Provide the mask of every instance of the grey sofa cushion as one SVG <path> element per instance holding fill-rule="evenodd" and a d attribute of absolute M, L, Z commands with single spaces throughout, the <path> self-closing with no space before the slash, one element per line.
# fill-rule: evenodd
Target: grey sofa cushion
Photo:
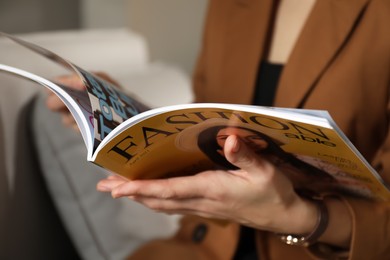
<path fill-rule="evenodd" d="M 67 232 L 64 227 L 46 186 L 36 154 L 30 130 L 31 109 L 33 104 L 33 100 L 24 106 L 18 117 L 18 122 L 15 135 L 16 140 L 15 169 L 14 183 L 7 209 L 6 241 L 5 245 L 6 249 L 5 257 L 0 259 L 79 259 L 79 256 Z"/>
<path fill-rule="evenodd" d="M 123 259 L 142 243 L 155 238 L 171 235 L 177 228 L 177 217 L 154 212 L 141 205 L 126 199 L 113 200 L 109 194 L 100 193 L 96 191 L 96 185 L 99 180 L 107 176 L 106 171 L 86 161 L 86 149 L 80 134 L 63 126 L 59 115 L 48 110 L 44 104 L 45 97 L 41 95 L 34 108 L 33 127 L 34 137 L 44 176 L 51 195 L 61 215 L 62 219 L 74 242 L 76 247 L 84 259 Z"/>

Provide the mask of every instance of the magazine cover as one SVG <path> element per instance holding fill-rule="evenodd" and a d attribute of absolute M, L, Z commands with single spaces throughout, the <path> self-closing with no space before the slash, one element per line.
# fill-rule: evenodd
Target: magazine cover
<path fill-rule="evenodd" d="M 169 111 L 142 118 L 138 123 L 135 117 L 130 127 L 124 127 L 103 145 L 96 153 L 95 163 L 120 174 L 130 179 L 142 179 L 161 178 L 179 176 L 196 173 L 203 170 L 216 169 L 234 169 L 233 165 L 228 162 L 223 155 L 223 144 L 228 135 L 237 135 L 260 155 L 265 157 L 280 167 L 282 171 L 292 179 L 296 188 L 306 188 L 317 192 L 334 191 L 340 191 L 360 196 L 387 200 L 389 196 L 389 191 L 378 175 L 359 153 L 352 148 L 348 140 L 333 127 L 334 123 L 324 111 L 314 111 L 318 116 L 311 116 L 295 112 L 248 106 L 240 106 L 217 104 L 194 104 L 196 105 L 173 108 Z"/>

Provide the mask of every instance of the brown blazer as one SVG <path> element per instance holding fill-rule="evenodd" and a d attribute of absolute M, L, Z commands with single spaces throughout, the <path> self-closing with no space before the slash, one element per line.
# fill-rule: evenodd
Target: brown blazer
<path fill-rule="evenodd" d="M 276 96 L 275 106 L 323 109 L 328 110 L 337 123 L 366 158 L 379 172 L 386 182 L 390 183 L 390 141 L 389 130 L 390 50 L 390 0 L 317 0 L 297 43 L 282 73 Z M 259 64 L 264 54 L 267 30 L 269 26 L 272 0 L 210 0 L 202 50 L 194 77 L 194 87 L 197 102 L 251 103 Z M 156 241 L 146 245 L 134 254 L 133 259 L 231 259 L 237 244 L 239 226 L 232 224 L 222 227 L 201 218 L 186 217 L 183 222 L 182 228 L 173 239 Z M 349 208 L 353 221 L 353 234 L 349 259 L 390 259 L 390 203 L 370 202 L 345 197 L 341 198 Z M 257 246 L 261 259 L 316 259 L 325 249 L 314 254 L 312 249 L 283 245 L 274 234 L 258 231 Z M 331 258 L 329 254 L 325 255 L 327 259 Z"/>

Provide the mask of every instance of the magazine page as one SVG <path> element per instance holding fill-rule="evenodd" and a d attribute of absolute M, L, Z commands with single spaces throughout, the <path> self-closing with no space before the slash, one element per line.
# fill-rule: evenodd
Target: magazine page
<path fill-rule="evenodd" d="M 122 123 L 128 119 L 145 111 L 149 110 L 149 107 L 138 101 L 133 97 L 127 94 L 108 82 L 76 66 L 74 67 L 83 79 L 87 88 L 93 115 L 94 125 L 95 126 L 94 133 L 95 138 L 93 151 L 95 151 L 104 138 Z"/>
<path fill-rule="evenodd" d="M 81 81 L 85 84 L 86 91 L 75 91 L 68 87 L 54 83 L 52 80 L 48 80 L 49 77 L 44 77 L 21 70 L 18 66 L 22 63 L 17 61 L 11 66 L 3 65 L 3 71 L 9 72 L 34 81 L 52 90 L 62 99 L 74 116 L 79 126 L 88 149 L 88 153 L 87 157 L 91 158 L 95 149 L 108 133 L 124 121 L 133 116 L 149 109 L 148 107 L 139 102 L 134 98 L 120 90 L 112 84 L 104 80 L 89 72 L 82 69 L 69 61 L 50 51 L 34 44 L 8 34 L 0 32 L 0 35 L 24 47 L 30 51 L 29 58 L 32 53 L 38 54 L 39 58 L 43 58 L 67 71 L 56 75 L 60 76 L 71 74 L 79 76 Z M 36 61 L 41 64 L 41 59 Z M 86 118 L 81 118 L 82 114 Z"/>
<path fill-rule="evenodd" d="M 24 79 L 32 81 L 54 92 L 64 103 L 73 115 L 82 135 L 85 144 L 89 154 L 93 147 L 94 134 L 93 115 L 89 98 L 86 91 L 79 91 L 58 83 L 54 79 L 59 76 L 75 74 L 76 72 L 71 64 L 61 57 L 52 52 L 41 47 L 8 34 L 0 32 L 0 35 L 8 46 L 25 58 L 20 60 L 5 56 L 0 56 L 0 71 L 12 74 Z M 31 70 L 31 66 L 25 64 L 41 64 L 32 71 L 26 71 L 27 68 Z"/>
<path fill-rule="evenodd" d="M 26 71 L 2 64 L 0 64 L 0 72 L 9 73 L 21 78 L 32 81 L 53 91 L 65 104 L 72 114 L 79 128 L 85 144 L 89 151 L 93 146 L 93 137 L 94 133 L 93 128 L 93 120 L 92 111 L 90 105 L 89 99 L 85 91 L 77 91 L 53 82 L 31 73 Z"/>
<path fill-rule="evenodd" d="M 99 148 L 94 159 L 95 163 L 129 179 L 145 179 L 162 178 L 194 174 L 200 171 L 210 169 L 235 169 L 224 157 L 222 148 L 227 135 L 236 134 L 258 153 L 278 165 L 281 169 L 293 182 L 297 189 L 307 189 L 317 192 L 341 192 L 375 199 L 386 200 L 390 199 L 390 194 L 380 178 L 363 158 L 356 154 L 354 149 L 338 132 L 326 118 L 282 110 L 240 105 L 206 104 L 190 104 L 149 111 L 128 120 L 121 129 Z"/>

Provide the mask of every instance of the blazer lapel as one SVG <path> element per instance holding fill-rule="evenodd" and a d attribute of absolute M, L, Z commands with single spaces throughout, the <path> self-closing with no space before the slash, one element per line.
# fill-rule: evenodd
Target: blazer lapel
<path fill-rule="evenodd" d="M 277 92 L 275 102 L 275 106 L 294 107 L 303 107 L 307 97 L 315 87 L 316 83 L 340 50 L 347 39 L 364 8 L 369 0 L 349 0 L 345 1 L 333 0 L 317 0 L 309 17 L 282 73 Z"/>

